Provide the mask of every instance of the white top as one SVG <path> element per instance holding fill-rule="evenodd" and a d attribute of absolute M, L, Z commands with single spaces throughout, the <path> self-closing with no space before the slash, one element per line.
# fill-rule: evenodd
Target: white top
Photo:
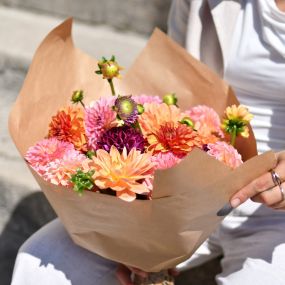
<path fill-rule="evenodd" d="M 243 0 L 243 7 L 238 18 L 229 58 L 225 64 L 225 80 L 231 84 L 235 91 L 238 98 L 242 104 L 247 105 L 254 116 L 252 123 L 257 142 L 259 152 L 263 152 L 270 149 L 277 150 L 285 150 L 285 13 L 279 10 L 274 0 Z"/>

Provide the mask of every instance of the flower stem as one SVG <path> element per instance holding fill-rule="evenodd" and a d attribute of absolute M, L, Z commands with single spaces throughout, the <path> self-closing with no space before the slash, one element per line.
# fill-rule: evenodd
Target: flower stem
<path fill-rule="evenodd" d="M 113 81 L 112 79 L 108 79 L 108 84 L 109 82 L 111 89 L 113 97 L 114 96 L 116 95 L 114 86 Z"/>
<path fill-rule="evenodd" d="M 238 126 L 234 125 L 231 133 L 231 145 L 234 146 L 236 140 L 237 132 L 237 127 Z"/>
<path fill-rule="evenodd" d="M 85 110 L 85 105 L 82 100 L 79 101 L 80 103 L 83 107 Z"/>

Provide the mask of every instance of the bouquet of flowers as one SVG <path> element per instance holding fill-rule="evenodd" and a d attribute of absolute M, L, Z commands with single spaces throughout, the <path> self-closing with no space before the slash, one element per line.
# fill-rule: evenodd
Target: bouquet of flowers
<path fill-rule="evenodd" d="M 228 200 L 230 196 L 257 176 L 274 167 L 275 157 L 271 152 L 257 157 L 254 138 L 248 124 L 252 116 L 244 106 L 240 106 L 229 86 L 204 65 L 193 58 L 161 32 L 156 30 L 145 48 L 121 81 L 117 80 L 121 69 L 114 57 L 97 62 L 73 46 L 71 35 L 71 20 L 67 20 L 48 35 L 37 51 L 21 92 L 10 114 L 9 126 L 11 134 L 20 152 L 25 158 L 36 179 L 75 243 L 106 258 L 151 272 L 157 272 L 174 266 L 188 258 L 210 234 L 222 219 L 216 213 Z M 236 145 L 245 160 L 252 158 L 242 164 L 241 156 L 232 145 Z M 71 93 L 71 102 L 82 106 L 69 106 Z M 93 75 L 96 65 L 98 76 Z M 168 92 L 174 90 L 178 96 Z M 140 94 L 157 94 L 152 96 Z"/>
<path fill-rule="evenodd" d="M 67 186 L 72 186 L 74 190 L 80 194 L 85 190 L 104 192 L 130 202 L 137 198 L 151 199 L 155 170 L 161 170 L 174 167 L 195 148 L 199 148 L 233 169 L 241 165 L 242 161 L 241 156 L 233 146 L 237 136 L 249 137 L 248 125 L 252 117 L 246 107 L 242 105 L 227 107 L 223 124 L 215 110 L 205 105 L 197 105 L 182 112 L 178 106 L 178 99 L 174 93 L 167 94 L 163 97 L 142 95 L 138 96 L 126 95 L 116 95 L 113 79 L 119 76 L 120 67 L 113 56 L 110 60 L 103 58 L 98 64 L 99 70 L 95 73 L 100 74 L 109 82 L 113 96 L 99 99 L 92 102 L 86 107 L 83 101 L 85 93 L 81 90 L 74 91 L 71 100 L 75 104 L 80 103 L 82 108 L 70 106 L 61 109 L 53 116 L 49 125 L 47 138 L 40 141 L 28 149 L 25 158 L 32 168 L 45 180 L 56 185 Z M 224 140 L 226 134 L 230 134 L 231 144 Z"/>

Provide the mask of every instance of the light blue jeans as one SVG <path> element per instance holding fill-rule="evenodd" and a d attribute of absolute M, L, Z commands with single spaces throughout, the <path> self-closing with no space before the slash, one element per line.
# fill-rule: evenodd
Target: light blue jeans
<path fill-rule="evenodd" d="M 222 273 L 216 277 L 217 284 L 228 285 L 285 285 L 285 212 L 275 211 L 249 201 L 240 207 L 224 220 L 219 228 L 197 251 L 189 260 L 177 267 L 182 270 L 196 266 L 214 257 L 223 254 L 222 264 Z M 118 285 L 115 275 L 117 264 L 98 256 L 74 244 L 58 219 L 57 219 L 41 229 L 25 242 L 19 251 L 16 261 L 13 276 L 12 285 L 49 285 L 53 284 L 60 285 Z"/>

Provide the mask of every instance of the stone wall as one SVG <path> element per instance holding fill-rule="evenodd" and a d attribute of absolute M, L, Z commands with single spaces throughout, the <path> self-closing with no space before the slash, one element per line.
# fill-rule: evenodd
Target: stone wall
<path fill-rule="evenodd" d="M 0 4 L 17 8 L 25 9 L 42 13 L 67 17 L 72 16 L 77 19 L 83 21 L 93 24 L 108 25 L 120 30 L 133 31 L 149 35 L 156 26 L 166 31 L 167 16 L 171 2 L 171 0 L 50 0 L 46 1 L 32 0 L 0 0 Z"/>

